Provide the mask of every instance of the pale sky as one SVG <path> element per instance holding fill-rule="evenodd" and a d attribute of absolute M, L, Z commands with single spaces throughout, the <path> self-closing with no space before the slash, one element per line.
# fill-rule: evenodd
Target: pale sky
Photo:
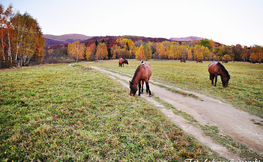
<path fill-rule="evenodd" d="M 166 38 L 196 36 L 210 39 L 228 45 L 234 45 L 238 44 L 250 46 L 255 44 L 263 46 L 263 0 L 0 0 L 5 9 L 12 3 L 14 9 L 22 14 L 26 12 L 38 21 L 43 33 L 58 35 L 75 33 L 90 36 L 116 36 L 129 35 L 151 37 L 161 37 Z"/>

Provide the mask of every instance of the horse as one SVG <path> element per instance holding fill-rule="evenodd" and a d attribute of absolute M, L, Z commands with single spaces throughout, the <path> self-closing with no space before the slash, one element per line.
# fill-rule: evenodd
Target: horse
<path fill-rule="evenodd" d="M 229 61 L 226 60 L 222 61 L 222 63 L 229 63 L 227 62 Z"/>
<path fill-rule="evenodd" d="M 196 62 L 199 63 L 197 62 L 203 63 L 201 59 L 197 59 Z"/>
<path fill-rule="evenodd" d="M 146 84 L 146 92 L 149 93 L 150 98 L 152 96 L 151 93 L 149 86 L 149 80 L 152 74 L 151 66 L 150 64 L 146 62 L 139 65 L 135 71 L 134 75 L 131 81 L 129 81 L 130 91 L 130 95 L 133 96 L 136 94 L 137 90 L 137 86 L 139 87 L 138 96 L 140 96 L 141 92 L 141 83 L 145 82 Z M 142 90 L 143 92 L 143 87 Z"/>
<path fill-rule="evenodd" d="M 124 68 L 124 64 L 125 62 L 128 66 L 128 60 L 127 60 L 123 58 L 119 58 L 119 67 L 122 67 L 122 64 Z"/>
<path fill-rule="evenodd" d="M 213 81 L 215 77 L 215 82 L 214 86 L 216 86 L 217 78 L 218 74 L 219 75 L 221 76 L 221 80 L 223 85 L 223 87 L 227 87 L 228 85 L 229 79 L 230 81 L 230 76 L 228 72 L 223 65 L 219 62 L 211 62 L 210 64 L 209 62 L 208 69 L 209 74 L 210 72 L 210 77 L 211 83 L 213 86 Z"/>
<path fill-rule="evenodd" d="M 185 59 L 181 59 L 180 61 L 182 64 L 182 62 L 186 63 Z"/>

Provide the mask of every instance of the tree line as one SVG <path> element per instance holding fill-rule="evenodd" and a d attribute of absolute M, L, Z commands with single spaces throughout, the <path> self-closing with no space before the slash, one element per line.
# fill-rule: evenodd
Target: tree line
<path fill-rule="evenodd" d="M 33 60 L 38 63 L 42 62 L 45 55 L 44 50 L 45 40 L 41 31 L 41 29 L 37 21 L 31 16 L 27 13 L 22 14 L 13 12 L 13 6 L 11 5 L 5 10 L 3 5 L 0 3 L 0 68 L 4 68 L 16 66 L 24 66 L 29 65 L 30 60 L 34 59 Z"/>
<path fill-rule="evenodd" d="M 170 59 L 174 60 L 176 59 L 197 60 L 218 61 L 222 60 L 231 61 L 242 61 L 259 62 L 259 63 L 263 61 L 263 46 L 257 46 L 249 47 L 238 44 L 234 46 L 227 46 L 214 42 L 213 40 L 203 39 L 199 41 L 179 42 L 170 41 L 156 42 L 144 42 L 140 40 L 135 42 L 130 39 L 126 37 L 119 37 L 114 41 L 110 43 L 105 43 L 104 38 L 99 44 L 97 40 L 95 42 L 91 42 L 86 45 L 78 41 L 68 45 L 68 54 L 76 59 L 77 62 L 80 59 L 88 60 L 93 61 L 93 60 L 110 59 L 116 59 L 122 57 L 128 59 L 134 58 L 142 60 L 153 59 Z"/>

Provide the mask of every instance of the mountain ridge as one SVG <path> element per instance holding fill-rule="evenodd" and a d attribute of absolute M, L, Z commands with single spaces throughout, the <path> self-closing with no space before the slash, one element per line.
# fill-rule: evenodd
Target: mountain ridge
<path fill-rule="evenodd" d="M 88 36 L 81 34 L 69 34 L 59 35 L 47 34 L 43 34 L 44 37 L 50 39 L 57 41 L 66 42 L 68 40 L 78 40 L 83 41 L 81 40 L 86 40 L 92 37 L 93 36 Z"/>
<path fill-rule="evenodd" d="M 67 46 L 67 44 L 72 43 L 78 40 L 83 43 L 87 44 L 93 41 L 94 43 L 97 39 L 97 41 L 101 41 L 104 39 L 108 42 L 110 43 L 120 37 L 127 38 L 132 39 L 130 40 L 136 41 L 140 40 L 146 42 L 150 41 L 153 42 L 171 41 L 184 42 L 196 40 L 200 40 L 205 39 L 205 38 L 193 36 L 185 37 L 181 37 L 175 38 L 177 37 L 172 37 L 169 39 L 159 37 L 157 38 L 149 37 L 125 35 L 123 36 L 88 36 L 81 34 L 69 34 L 59 35 L 46 34 L 42 35 L 46 38 L 46 43 L 45 47 L 56 46 Z M 216 42 L 214 42 L 218 44 L 220 43 Z"/>
<path fill-rule="evenodd" d="M 170 40 L 175 41 L 186 41 L 199 40 L 205 39 L 205 38 L 193 36 L 188 36 L 190 37 L 178 37 L 180 38 L 171 37 Z"/>

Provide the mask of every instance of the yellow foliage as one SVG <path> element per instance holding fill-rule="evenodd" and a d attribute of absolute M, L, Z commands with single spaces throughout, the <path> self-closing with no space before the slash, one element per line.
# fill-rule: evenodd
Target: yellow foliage
<path fill-rule="evenodd" d="M 141 59 L 139 60 L 146 59 L 143 46 L 142 44 L 138 49 L 135 54 L 136 58 L 137 59 Z"/>
<path fill-rule="evenodd" d="M 100 59 L 108 59 L 108 55 L 107 46 L 106 47 L 105 43 L 99 43 L 99 46 L 98 44 L 97 49 L 96 56 L 95 56 L 97 60 Z"/>
<path fill-rule="evenodd" d="M 78 62 L 78 59 L 84 59 L 85 44 L 83 43 L 79 43 L 81 42 L 77 41 L 73 43 L 70 43 L 68 46 L 68 54 L 76 59 L 76 62 Z"/>

